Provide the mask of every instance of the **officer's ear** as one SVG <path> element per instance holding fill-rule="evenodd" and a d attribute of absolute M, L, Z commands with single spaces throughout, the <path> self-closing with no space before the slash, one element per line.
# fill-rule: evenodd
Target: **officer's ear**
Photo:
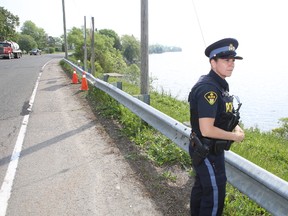
<path fill-rule="evenodd" d="M 213 58 L 211 59 L 210 60 L 211 68 L 214 69 L 216 67 L 217 59 Z"/>

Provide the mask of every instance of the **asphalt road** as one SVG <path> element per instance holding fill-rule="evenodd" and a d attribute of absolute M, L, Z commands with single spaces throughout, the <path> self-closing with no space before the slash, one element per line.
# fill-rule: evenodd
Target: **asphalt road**
<path fill-rule="evenodd" d="M 1 185 L 0 196 L 0 216 L 27 216 L 100 215 L 113 215 L 118 216 L 125 215 L 162 215 L 153 201 L 148 196 L 124 157 L 115 146 L 112 140 L 107 134 L 84 100 L 79 100 L 79 85 L 73 85 L 58 65 L 61 56 L 53 55 L 43 55 L 39 56 L 25 56 L 20 59 L 0 60 L 0 90 L 1 94 L 0 119 L 0 181 Z M 35 85 L 37 89 L 30 113 L 27 109 Z M 16 151 L 12 152 L 16 145 Z"/>
<path fill-rule="evenodd" d="M 27 110 L 28 104 L 30 98 L 38 76 L 44 64 L 54 57 L 60 57 L 55 55 L 29 56 L 27 55 L 20 59 L 0 59 L 0 129 L 0 155 L 1 159 L 0 164 L 0 180 L 3 181 L 9 159 L 4 156 L 10 155 L 14 147 L 24 114 Z"/>

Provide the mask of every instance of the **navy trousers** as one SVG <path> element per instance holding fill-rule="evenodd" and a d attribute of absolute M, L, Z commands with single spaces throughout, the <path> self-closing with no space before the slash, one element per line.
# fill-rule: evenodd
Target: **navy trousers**
<path fill-rule="evenodd" d="M 190 203 L 191 216 L 218 216 L 222 215 L 224 204 L 226 189 L 226 184 L 227 180 L 226 176 L 224 156 L 224 152 L 218 155 L 209 154 L 207 158 L 198 166 L 194 168 L 196 175 L 195 182 L 193 186 L 191 194 Z"/>

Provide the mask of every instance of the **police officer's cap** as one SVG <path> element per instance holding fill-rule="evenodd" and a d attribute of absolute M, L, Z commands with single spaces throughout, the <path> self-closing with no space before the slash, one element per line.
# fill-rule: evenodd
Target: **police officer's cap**
<path fill-rule="evenodd" d="M 242 60 L 243 58 L 239 56 L 237 56 L 236 50 L 238 46 L 238 42 L 236 39 L 232 38 L 226 38 L 221 40 L 220 40 L 208 46 L 205 50 L 205 54 L 209 59 L 216 58 L 232 58 Z"/>

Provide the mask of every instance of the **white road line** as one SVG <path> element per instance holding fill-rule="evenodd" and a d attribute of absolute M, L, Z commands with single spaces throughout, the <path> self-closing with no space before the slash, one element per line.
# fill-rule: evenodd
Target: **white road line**
<path fill-rule="evenodd" d="M 9 164 L 4 180 L 1 187 L 0 194 L 0 216 L 5 216 L 7 211 L 8 203 L 10 197 L 14 179 L 15 177 L 16 171 L 24 140 L 28 124 L 30 114 L 24 116 L 18 136 L 16 142 Z M 42 67 L 41 72 L 40 72 L 35 85 L 34 89 L 30 98 L 29 104 L 28 111 L 31 111 L 33 105 L 37 90 L 39 84 L 40 78 L 45 67 L 51 60 L 50 60 Z"/>

